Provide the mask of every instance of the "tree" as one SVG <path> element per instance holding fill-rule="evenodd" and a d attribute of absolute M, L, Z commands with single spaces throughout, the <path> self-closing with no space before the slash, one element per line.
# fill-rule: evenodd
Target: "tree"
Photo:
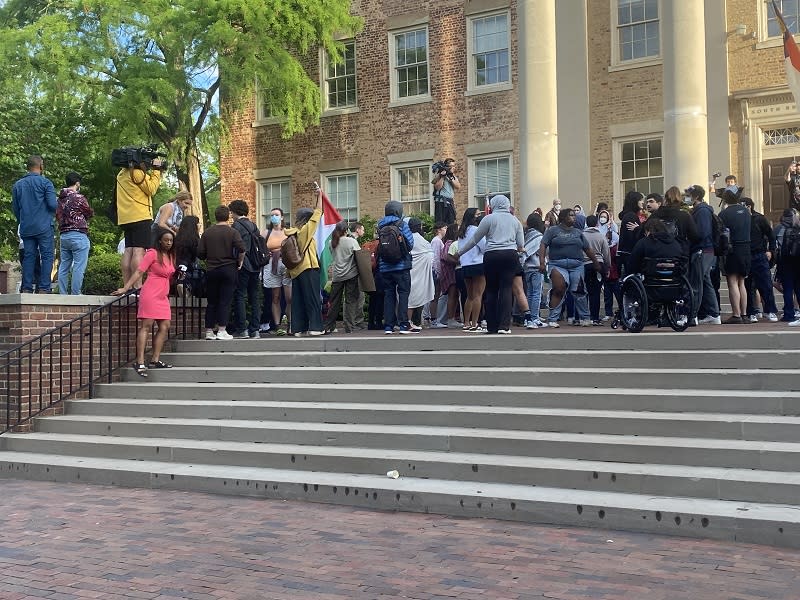
<path fill-rule="evenodd" d="M 226 110 L 239 110 L 255 93 L 256 81 L 271 114 L 283 116 L 283 135 L 291 136 L 318 122 L 321 106 L 318 87 L 303 67 L 303 59 L 322 46 L 335 60 L 341 57 L 340 35 L 353 35 L 361 26 L 360 19 L 349 14 L 350 0 L 141 0 L 135 4 L 121 0 L 10 0 L 0 11 L 0 56 L 28 74 L 31 88 L 37 93 L 81 95 L 88 103 L 100 98 L 108 99 L 109 146 L 154 139 L 165 146 L 181 183 L 194 195 L 196 213 L 207 214 L 199 142 L 208 123 L 220 128 L 225 120 L 217 119 L 220 88 L 224 84 Z"/>

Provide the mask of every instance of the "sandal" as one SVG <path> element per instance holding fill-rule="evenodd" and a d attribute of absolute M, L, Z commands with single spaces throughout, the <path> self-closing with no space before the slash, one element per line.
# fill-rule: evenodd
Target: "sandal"
<path fill-rule="evenodd" d="M 159 360 L 157 361 L 151 361 L 148 366 L 148 368 L 155 369 L 166 369 L 171 368 L 174 366 L 173 365 L 162 362 L 164 361 Z"/>
<path fill-rule="evenodd" d="M 145 364 L 135 364 L 134 363 L 133 368 L 137 374 L 138 375 L 143 378 L 148 378 L 147 367 Z"/>

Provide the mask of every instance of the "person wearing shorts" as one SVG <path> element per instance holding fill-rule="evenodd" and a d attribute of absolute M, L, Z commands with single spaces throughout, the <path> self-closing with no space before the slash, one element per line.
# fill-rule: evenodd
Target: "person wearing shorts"
<path fill-rule="evenodd" d="M 157 158 L 153 163 L 153 168 L 148 170 L 144 163 L 136 167 L 121 169 L 116 178 L 116 196 L 118 223 L 125 235 L 125 248 L 121 263 L 123 281 L 128 281 L 137 270 L 147 248 L 151 247 L 152 239 L 151 227 L 153 222 L 152 200 L 160 185 L 162 164 Z"/>

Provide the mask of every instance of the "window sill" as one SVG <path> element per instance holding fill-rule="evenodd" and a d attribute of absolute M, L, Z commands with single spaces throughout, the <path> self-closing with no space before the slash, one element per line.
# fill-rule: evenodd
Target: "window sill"
<path fill-rule="evenodd" d="M 767 49 L 779 47 L 782 47 L 784 42 L 782 37 L 775 37 L 769 38 L 760 41 L 755 44 L 755 48 L 758 50 L 763 49 Z M 798 35 L 794 35 L 795 39 L 798 40 Z"/>
<path fill-rule="evenodd" d="M 252 122 L 252 127 L 254 128 L 272 125 L 281 124 L 284 120 L 280 118 L 275 117 L 271 118 L 259 119 Z"/>
<path fill-rule="evenodd" d="M 389 108 L 402 107 L 402 106 L 418 104 L 432 102 L 432 97 L 429 95 L 421 95 L 408 98 L 404 98 L 391 101 L 388 105 Z"/>
<path fill-rule="evenodd" d="M 505 83 L 475 87 L 467 90 L 464 95 L 467 97 L 472 96 L 513 90 L 513 84 L 509 82 Z"/>
<path fill-rule="evenodd" d="M 609 73 L 629 70 L 639 68 L 655 66 L 659 66 L 663 64 L 662 58 L 660 57 L 653 57 L 645 59 L 638 59 L 614 64 L 608 67 L 608 71 Z"/>
<path fill-rule="evenodd" d="M 326 109 L 321 115 L 321 117 L 333 117 L 341 115 L 354 114 L 360 112 L 359 107 L 355 106 L 350 107 L 336 108 Z"/>

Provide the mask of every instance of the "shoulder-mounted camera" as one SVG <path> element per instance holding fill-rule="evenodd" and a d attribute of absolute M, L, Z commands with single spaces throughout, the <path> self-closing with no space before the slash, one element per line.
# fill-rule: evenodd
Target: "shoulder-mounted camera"
<path fill-rule="evenodd" d="M 157 144 L 140 147 L 126 147 L 112 150 L 111 157 L 111 162 L 114 167 L 131 168 L 144 164 L 147 168 L 154 168 L 164 170 L 167 166 L 163 163 L 157 166 L 152 163 L 158 158 L 165 158 L 166 154 L 157 151 Z"/>

